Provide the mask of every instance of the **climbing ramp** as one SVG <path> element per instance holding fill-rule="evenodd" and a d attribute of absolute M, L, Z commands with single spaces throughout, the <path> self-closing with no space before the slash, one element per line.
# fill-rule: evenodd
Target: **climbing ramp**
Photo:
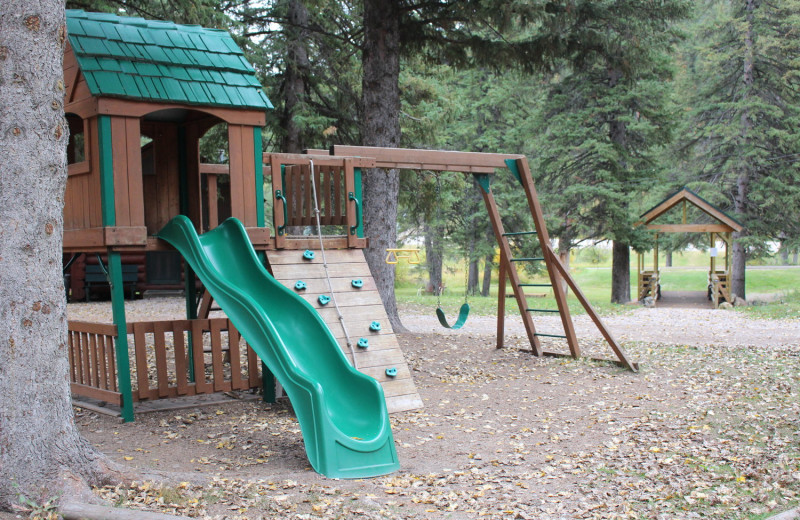
<path fill-rule="evenodd" d="M 267 252 L 267 256 L 272 273 L 277 280 L 303 298 L 316 309 L 335 337 L 346 358 L 352 363 L 354 356 L 357 370 L 376 379 L 383 388 L 389 413 L 418 409 L 423 407 L 408 366 L 389 321 L 362 249 L 325 249 L 325 256 L 336 302 L 344 320 L 343 328 L 333 301 L 324 301 L 331 296 L 320 249 L 306 250 L 287 249 Z M 345 328 L 352 342 L 352 349 L 347 344 Z"/>

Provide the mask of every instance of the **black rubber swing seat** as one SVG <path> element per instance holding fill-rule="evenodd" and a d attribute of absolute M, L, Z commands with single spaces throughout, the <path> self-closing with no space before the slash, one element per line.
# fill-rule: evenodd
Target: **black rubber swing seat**
<path fill-rule="evenodd" d="M 455 323 L 451 326 L 448 322 L 444 312 L 441 307 L 437 307 L 436 314 L 441 325 L 446 328 L 451 329 L 459 329 L 464 326 L 464 325 L 467 320 L 470 310 L 469 304 L 465 302 L 461 307 L 459 311 L 458 317 Z"/>

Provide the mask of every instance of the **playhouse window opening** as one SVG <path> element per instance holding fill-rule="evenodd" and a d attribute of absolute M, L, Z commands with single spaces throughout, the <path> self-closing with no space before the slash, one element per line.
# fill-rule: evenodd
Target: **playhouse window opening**
<path fill-rule="evenodd" d="M 65 114 L 69 128 L 69 138 L 67 148 L 67 156 L 68 164 L 75 164 L 83 162 L 87 159 L 86 148 L 86 142 L 84 126 L 84 120 L 80 117 L 74 114 Z"/>

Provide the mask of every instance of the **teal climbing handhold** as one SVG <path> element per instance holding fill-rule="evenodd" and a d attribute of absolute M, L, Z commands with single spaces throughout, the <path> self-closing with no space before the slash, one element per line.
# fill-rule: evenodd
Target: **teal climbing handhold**
<path fill-rule="evenodd" d="M 305 250 L 303 254 L 303 258 L 307 260 L 313 260 L 315 256 L 315 255 L 314 251 L 309 250 Z"/>
<path fill-rule="evenodd" d="M 362 279 L 355 279 L 351 281 L 351 283 L 352 287 L 356 288 L 360 288 L 363 287 L 364 283 Z"/>
<path fill-rule="evenodd" d="M 377 321 L 373 321 L 370 325 L 370 330 L 374 332 L 377 332 L 381 330 L 381 324 Z"/>
<path fill-rule="evenodd" d="M 302 281 L 297 281 L 294 286 L 294 288 L 298 291 L 305 290 L 307 287 L 306 283 Z"/>
<path fill-rule="evenodd" d="M 395 377 L 397 374 L 397 368 L 393 367 L 389 368 L 387 368 L 385 372 L 388 377 Z"/>
<path fill-rule="evenodd" d="M 319 303 L 324 306 L 324 305 L 328 304 L 331 300 L 331 298 L 329 296 L 325 295 L 320 295 L 318 298 Z"/>
<path fill-rule="evenodd" d="M 357 346 L 360 348 L 366 349 L 369 347 L 369 343 L 367 338 L 362 338 L 358 339 Z"/>

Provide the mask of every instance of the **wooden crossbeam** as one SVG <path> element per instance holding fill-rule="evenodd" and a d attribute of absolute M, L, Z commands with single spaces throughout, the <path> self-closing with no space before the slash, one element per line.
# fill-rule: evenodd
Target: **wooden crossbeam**
<path fill-rule="evenodd" d="M 382 168 L 396 168 L 405 169 L 493 174 L 497 168 L 506 168 L 505 159 L 517 159 L 524 156 L 518 155 L 487 153 L 389 148 L 333 145 L 332 154 L 339 156 L 348 156 L 367 157 L 375 159 L 375 167 Z"/>

